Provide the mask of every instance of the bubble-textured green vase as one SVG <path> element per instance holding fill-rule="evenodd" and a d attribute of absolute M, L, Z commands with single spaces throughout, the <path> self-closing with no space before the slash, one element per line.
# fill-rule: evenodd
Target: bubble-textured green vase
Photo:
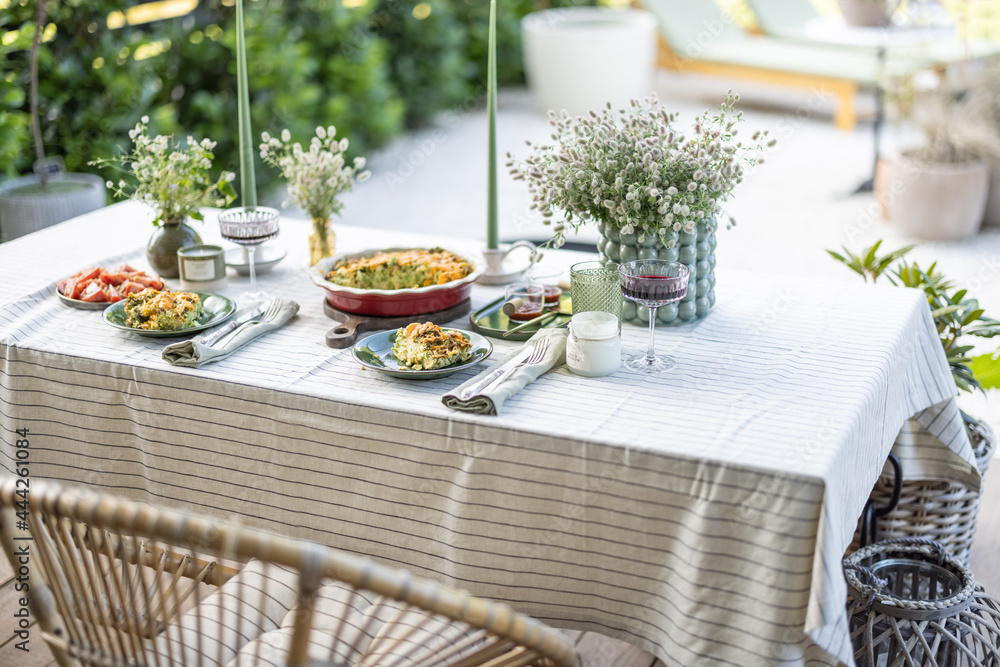
<path fill-rule="evenodd" d="M 624 262 L 640 259 L 660 259 L 684 263 L 691 272 L 687 294 L 682 301 L 659 307 L 657 314 L 657 326 L 674 326 L 692 322 L 705 316 L 715 303 L 715 257 L 717 221 L 713 218 L 698 225 L 693 233 L 669 232 L 663 237 L 646 236 L 640 241 L 638 234 L 622 234 L 619 229 L 611 225 L 598 225 L 600 236 L 598 247 L 601 262 L 608 264 Z M 649 310 L 645 307 L 626 300 L 623 306 L 622 321 L 648 326 Z M 665 247 L 671 240 L 675 242 L 672 248 Z"/>

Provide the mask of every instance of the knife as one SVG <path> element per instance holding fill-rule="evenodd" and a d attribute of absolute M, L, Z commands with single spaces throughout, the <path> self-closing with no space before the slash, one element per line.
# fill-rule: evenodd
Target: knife
<path fill-rule="evenodd" d="M 211 346 L 217 342 L 223 337 L 234 330 L 241 325 L 262 315 L 266 304 L 262 304 L 252 309 L 213 332 L 207 335 L 199 341 L 202 345 Z"/>
<path fill-rule="evenodd" d="M 529 358 L 534 350 L 534 346 L 527 346 L 526 350 L 501 366 L 489 374 L 486 378 L 463 390 L 459 396 L 459 400 L 467 400 L 493 382 L 508 369 Z"/>

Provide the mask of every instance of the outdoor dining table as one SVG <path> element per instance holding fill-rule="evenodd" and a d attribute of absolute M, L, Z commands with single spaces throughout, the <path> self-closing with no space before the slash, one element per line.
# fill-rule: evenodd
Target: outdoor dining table
<path fill-rule="evenodd" d="M 290 323 L 220 362 L 193 369 L 170 366 L 160 357 L 166 342 L 107 327 L 99 312 L 69 308 L 55 296 L 55 281 L 90 266 L 127 262 L 144 269 L 148 214 L 125 202 L 0 246 L 0 468 L 14 472 L 16 429 L 28 429 L 30 476 L 97 488 L 154 503 L 178 506 L 347 550 L 504 602 L 555 626 L 605 633 L 652 652 L 667 664 L 789 665 L 851 661 L 841 560 L 864 504 L 894 442 L 907 474 L 953 480 L 978 488 L 979 477 L 954 398 L 956 391 L 923 294 L 911 290 L 719 269 L 716 306 L 699 323 L 657 330 L 657 348 L 678 361 L 674 372 L 650 377 L 622 369 L 607 378 L 580 378 L 562 366 L 544 375 L 504 404 L 499 416 L 472 415 L 445 408 L 441 396 L 479 372 L 471 369 L 432 382 L 405 381 L 362 368 L 346 350 L 328 348 L 323 336 L 335 323 L 323 314 L 324 292 L 307 277 L 307 221 L 284 218 L 277 244 L 288 249 L 287 258 L 258 280 L 263 289 L 296 300 L 302 309 Z M 340 225 L 338 249 L 443 245 L 468 252 L 481 244 Z M 645 348 L 646 329 L 625 324 L 622 331 L 625 354 Z M 565 267 L 589 255 L 548 250 L 544 262 Z M 502 288 L 474 287 L 474 309 L 502 294 Z M 246 289 L 247 280 L 233 275 L 224 293 L 233 297 Z M 494 339 L 498 360 L 519 344 Z M 202 228 L 206 241 L 217 237 L 213 215 Z M 451 326 L 468 329 L 467 317 Z"/>

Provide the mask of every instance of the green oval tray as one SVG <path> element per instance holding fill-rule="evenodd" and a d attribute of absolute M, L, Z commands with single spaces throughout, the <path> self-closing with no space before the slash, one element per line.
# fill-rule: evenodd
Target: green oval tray
<path fill-rule="evenodd" d="M 509 329 L 521 323 L 516 321 L 512 322 L 502 311 L 502 307 L 505 297 L 499 297 L 485 306 L 475 311 L 470 314 L 470 325 L 473 330 L 483 335 L 510 341 L 523 341 L 528 339 L 539 330 L 538 326 L 532 325 L 516 331 L 505 337 L 503 335 Z M 572 308 L 571 294 L 564 290 L 560 302 L 560 309 L 568 312 L 545 323 L 547 327 L 564 325 L 569 319 Z"/>

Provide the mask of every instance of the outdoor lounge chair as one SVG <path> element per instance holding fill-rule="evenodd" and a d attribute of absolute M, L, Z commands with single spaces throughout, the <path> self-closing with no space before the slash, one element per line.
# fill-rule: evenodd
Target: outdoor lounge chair
<path fill-rule="evenodd" d="M 562 634 L 512 610 L 313 543 L 291 540 L 199 517 L 31 479 L 30 497 L 14 485 L 24 478 L 0 478 L 0 541 L 15 571 L 27 569 L 30 580 L 30 607 L 59 665 L 159 667 L 353 665 L 431 666 L 516 665 L 572 666 L 579 663 L 572 642 Z M 227 567 L 219 558 L 252 559 L 239 571 Z M 202 599 L 204 583 L 220 587 Z"/>
<path fill-rule="evenodd" d="M 892 50 L 881 62 L 873 50 L 747 34 L 711 0 L 643 0 L 645 7 L 657 17 L 662 37 L 659 60 L 660 66 L 673 70 L 742 78 L 773 84 L 805 88 L 837 97 L 839 104 L 833 120 L 839 129 L 850 130 L 856 125 L 855 96 L 860 87 L 873 87 L 885 76 L 907 75 L 936 65 L 916 56 L 912 50 Z"/>

